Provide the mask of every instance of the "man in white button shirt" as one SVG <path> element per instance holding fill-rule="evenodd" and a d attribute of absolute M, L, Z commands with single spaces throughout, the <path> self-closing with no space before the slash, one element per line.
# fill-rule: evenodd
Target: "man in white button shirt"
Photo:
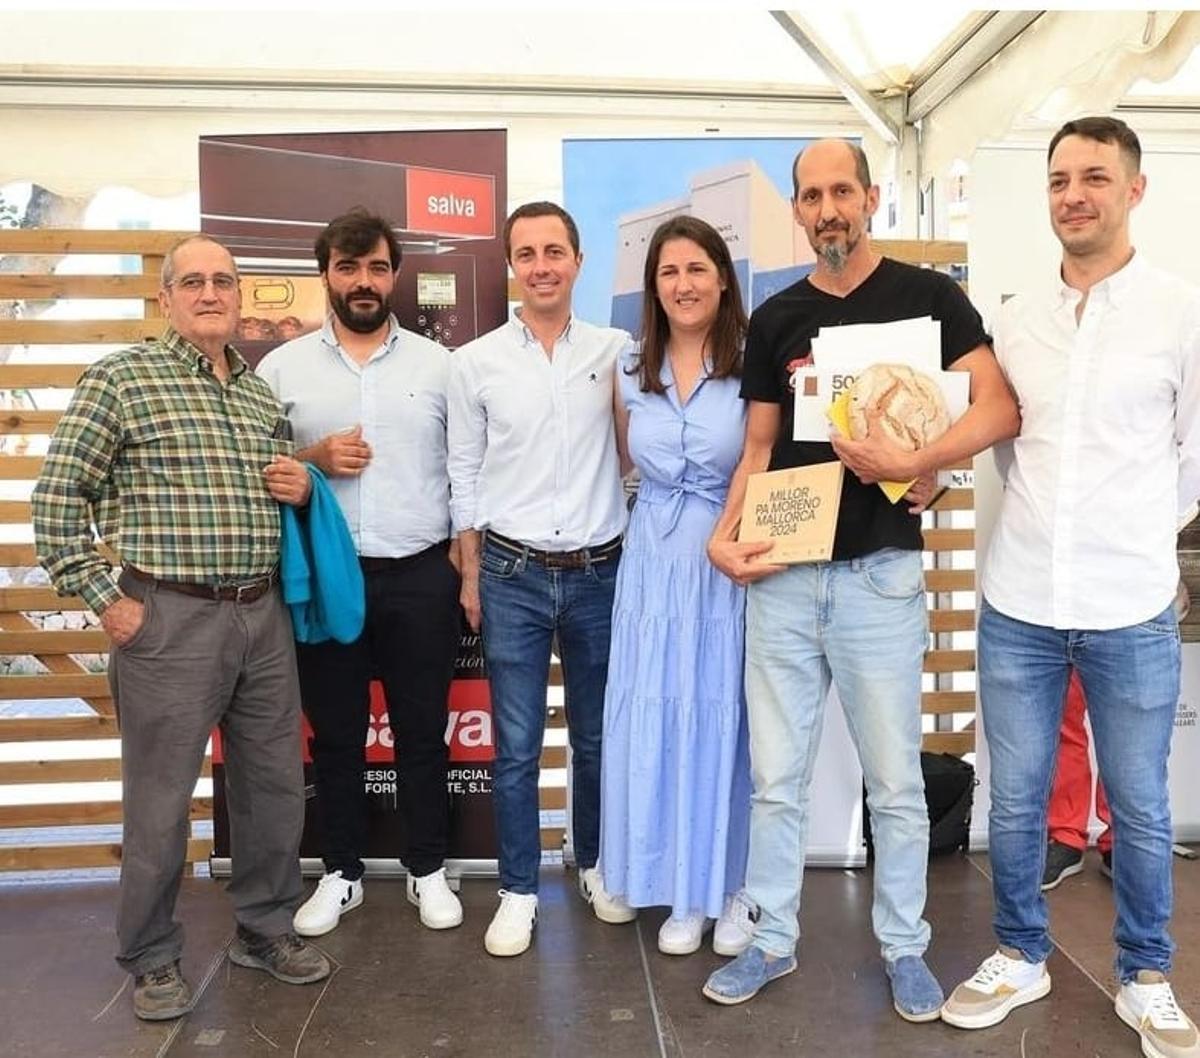
<path fill-rule="evenodd" d="M 1121 120 L 1088 117 L 1067 124 L 1052 139 L 1048 153 L 1050 222 L 1063 248 L 1060 284 L 1045 298 L 1013 298 L 1003 307 L 995 328 L 995 352 L 1020 402 L 1023 426 L 1012 446 L 1003 501 L 983 577 L 978 646 L 981 703 L 991 759 L 990 848 L 999 950 L 947 1000 L 942 1018 L 962 1028 L 984 1028 L 1050 991 L 1047 909 L 1040 887 L 1045 851 L 1046 810 L 1068 675 L 1077 670 L 1087 699 L 1098 763 L 1112 812 L 1119 1016 L 1140 1034 L 1145 1055 L 1200 1056 L 1196 1029 L 1176 1003 L 1166 976 L 1171 967 L 1172 839 L 1166 766 L 1179 695 L 1180 640 L 1173 604 L 1178 578 L 1175 544 L 1178 517 L 1200 493 L 1200 291 L 1150 265 L 1130 242 L 1129 214 L 1146 192 L 1137 137 Z"/>
<path fill-rule="evenodd" d="M 496 956 L 516 956 L 528 948 L 536 918 L 540 843 L 538 780 L 546 711 L 546 692 L 552 641 L 561 657 L 572 758 L 572 829 L 581 893 L 604 922 L 630 921 L 634 911 L 605 893 L 596 864 L 599 842 L 600 749 L 613 594 L 626 513 L 613 426 L 614 373 L 619 353 L 631 339 L 624 331 L 596 327 L 572 316 L 571 294 L 582 261 L 576 224 L 561 206 L 540 201 L 517 208 L 504 226 L 505 252 L 520 290 L 521 308 L 506 324 L 458 350 L 452 358 L 449 430 L 453 520 L 463 555 L 462 603 L 473 626 L 481 627 L 498 745 L 492 793 L 498 831 L 501 903 L 485 936 L 485 950 Z"/>
<path fill-rule="evenodd" d="M 371 679 L 383 681 L 397 762 L 397 784 L 405 835 L 400 857 L 408 871 L 408 896 L 428 929 L 450 928 L 462 923 L 462 906 L 447 884 L 443 865 L 448 833 L 446 706 L 460 637 L 459 579 L 450 545 L 449 482 L 446 463 L 447 391 L 450 353 L 442 345 L 402 329 L 388 307 L 402 252 L 388 221 L 357 208 L 333 220 L 316 239 L 315 253 L 331 311 L 323 327 L 274 349 L 258 366 L 292 423 L 298 456 L 323 470 L 352 532 L 365 579 L 366 617 L 363 634 L 353 643 L 296 644 L 303 708 L 314 731 L 312 749 L 325 873 L 311 897 L 295 912 L 294 929 L 304 937 L 325 934 L 362 901 L 368 805 L 363 775 Z"/>

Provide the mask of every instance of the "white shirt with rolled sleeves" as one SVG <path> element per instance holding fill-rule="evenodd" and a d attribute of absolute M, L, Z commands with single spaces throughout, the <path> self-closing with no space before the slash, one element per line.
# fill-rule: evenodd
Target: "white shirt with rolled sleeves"
<path fill-rule="evenodd" d="M 1200 495 L 1200 289 L 1155 268 L 1136 253 L 1130 263 L 1091 288 L 1078 324 L 1075 315 L 1081 294 L 1064 284 L 1042 298 L 1013 297 L 1002 307 L 994 329 L 995 353 L 1017 397 L 1022 417 L 1021 431 L 1001 463 L 1006 488 L 982 578 L 983 595 L 995 609 L 1017 620 L 1058 629 L 1110 629 L 1134 625 L 1157 615 L 1171 603 L 1177 587 L 1176 533 L 1180 517 Z"/>
<path fill-rule="evenodd" d="M 632 344 L 627 332 L 592 325 L 572 317 L 550 356 L 517 315 L 500 327 L 452 353 L 449 413 L 449 464 L 452 487 L 452 511 L 454 531 L 489 529 L 532 547 L 549 551 L 569 551 L 605 543 L 623 532 L 627 518 L 613 423 L 614 374 L 621 351 Z"/>
<path fill-rule="evenodd" d="M 401 328 L 393 316 L 387 338 L 362 366 L 341 349 L 328 318 L 323 328 L 275 348 L 259 364 L 256 371 L 269 384 L 292 424 L 296 450 L 304 449 L 330 434 L 362 426 L 364 440 L 372 447 L 372 460 L 359 476 L 333 476 L 327 480 L 344 514 L 360 556 L 398 559 L 415 554 L 450 537 L 449 482 L 447 467 L 447 396 L 451 353 L 442 345 Z"/>

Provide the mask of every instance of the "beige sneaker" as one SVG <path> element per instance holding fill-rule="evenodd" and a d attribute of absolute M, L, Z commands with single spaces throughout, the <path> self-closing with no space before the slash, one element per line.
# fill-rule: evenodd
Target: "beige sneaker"
<path fill-rule="evenodd" d="M 501 889 L 499 893 L 501 902 L 485 934 L 485 949 L 491 955 L 501 957 L 517 956 L 527 950 L 531 942 L 533 928 L 536 923 L 538 899 L 537 894 L 518 894 Z"/>
<path fill-rule="evenodd" d="M 1044 997 L 1051 991 L 1051 980 L 1044 963 L 1029 963 L 1017 951 L 1002 947 L 982 963 L 974 975 L 956 988 L 941 1009 L 941 1019 L 952 1026 L 967 1029 L 980 1029 L 998 1024 L 1016 1007 Z"/>
<path fill-rule="evenodd" d="M 1115 1000 L 1115 1009 L 1118 1016 L 1140 1035 L 1143 1055 L 1147 1058 L 1195 1058 L 1200 1055 L 1200 1040 L 1196 1026 L 1177 1005 L 1170 985 L 1162 973 L 1141 969 L 1133 980 L 1122 985 Z"/>

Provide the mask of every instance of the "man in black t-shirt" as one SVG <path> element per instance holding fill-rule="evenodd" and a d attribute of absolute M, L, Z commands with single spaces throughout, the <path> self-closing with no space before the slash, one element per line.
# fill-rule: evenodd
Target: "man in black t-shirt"
<path fill-rule="evenodd" d="M 944 998 L 923 957 L 931 932 L 923 917 L 929 827 L 920 764 L 922 662 L 928 640 L 919 513 L 931 495 L 934 472 L 1018 432 L 1018 411 L 992 355 L 979 316 L 956 284 L 946 276 L 879 257 L 872 247 L 866 228 L 879 200 L 860 147 L 832 139 L 810 145 L 795 162 L 793 209 L 818 257 L 812 274 L 765 302 L 751 317 L 741 392 L 749 403 L 744 451 L 708 549 L 713 563 L 747 590 L 746 683 L 754 790 L 746 890 L 761 909 L 753 946 L 709 977 L 703 994 L 726 1005 L 746 1001 L 771 980 L 794 970 L 807 823 L 808 792 L 830 681 L 835 685 L 864 771 L 875 848 L 873 921 L 898 1013 L 909 1021 L 935 1020 Z M 943 367 L 971 373 L 972 406 L 942 438 L 916 453 L 903 452 L 874 425 L 866 438 L 817 443 L 793 441 L 794 374 L 812 362 L 811 342 L 821 327 L 894 321 L 925 316 L 940 321 Z M 749 474 L 839 459 L 847 466 L 831 561 L 785 567 L 764 562 L 770 543 L 740 544 L 735 539 Z M 904 504 L 892 505 L 878 486 L 880 480 L 916 480 Z"/>

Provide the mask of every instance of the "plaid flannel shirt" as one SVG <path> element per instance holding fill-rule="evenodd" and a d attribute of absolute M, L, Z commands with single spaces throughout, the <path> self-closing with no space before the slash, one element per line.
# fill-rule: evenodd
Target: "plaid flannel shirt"
<path fill-rule="evenodd" d="M 247 579 L 267 573 L 278 564 L 280 528 L 278 503 L 267 493 L 263 471 L 275 454 L 291 454 L 278 403 L 264 381 L 256 376 L 232 346 L 226 347 L 232 373 L 224 385 L 217 379 L 206 356 L 170 328 L 163 337 L 105 357 L 85 370 L 57 427 L 31 501 L 38 559 L 60 594 L 79 594 L 96 613 L 121 598 L 113 568 L 97 548 L 97 534 L 127 562 L 161 579 L 205 583 Z"/>

